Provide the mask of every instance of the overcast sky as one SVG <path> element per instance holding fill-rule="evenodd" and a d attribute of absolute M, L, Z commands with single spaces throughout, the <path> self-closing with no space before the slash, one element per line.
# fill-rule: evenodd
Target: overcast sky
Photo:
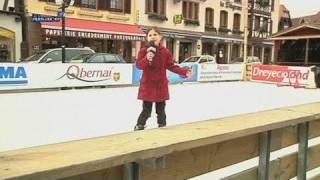
<path fill-rule="evenodd" d="M 292 17 L 297 17 L 310 15 L 315 14 L 320 11 L 320 0 L 280 0 L 280 3 L 285 5 L 290 11 L 291 18 Z"/>

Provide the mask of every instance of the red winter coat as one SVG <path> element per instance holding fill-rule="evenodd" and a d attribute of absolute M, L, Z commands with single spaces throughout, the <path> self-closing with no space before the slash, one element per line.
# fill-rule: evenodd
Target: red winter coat
<path fill-rule="evenodd" d="M 166 69 L 185 77 L 188 70 L 175 65 L 175 62 L 169 50 L 164 47 L 160 45 L 158 48 L 151 64 L 146 58 L 148 46 L 143 48 L 139 51 L 136 63 L 137 68 L 143 70 L 143 74 L 140 83 L 139 91 L 138 95 L 138 99 L 151 102 L 161 102 L 169 99 L 168 82 L 166 73 Z"/>

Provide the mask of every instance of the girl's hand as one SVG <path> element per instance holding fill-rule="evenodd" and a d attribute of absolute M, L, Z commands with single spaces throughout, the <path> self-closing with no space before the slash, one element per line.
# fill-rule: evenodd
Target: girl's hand
<path fill-rule="evenodd" d="M 152 61 L 153 57 L 155 56 L 154 53 L 150 52 L 149 53 L 148 51 L 147 56 L 148 61 Z"/>
<path fill-rule="evenodd" d="M 188 78 L 190 78 L 195 74 L 192 70 L 188 70 L 186 74 L 187 79 Z"/>

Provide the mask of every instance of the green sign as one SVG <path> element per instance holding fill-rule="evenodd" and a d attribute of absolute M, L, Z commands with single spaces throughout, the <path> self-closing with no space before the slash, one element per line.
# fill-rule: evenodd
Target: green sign
<path fill-rule="evenodd" d="M 182 14 L 177 14 L 179 15 L 175 15 L 174 18 L 174 23 L 177 24 L 181 24 L 182 22 L 182 18 L 183 20 Z"/>

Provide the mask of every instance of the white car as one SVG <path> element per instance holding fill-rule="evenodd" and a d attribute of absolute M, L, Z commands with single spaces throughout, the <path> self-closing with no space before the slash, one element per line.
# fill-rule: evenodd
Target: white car
<path fill-rule="evenodd" d="M 248 56 L 247 59 L 247 63 L 250 64 L 262 64 L 259 58 L 260 57 L 254 56 Z M 243 63 L 243 57 L 238 57 L 236 58 L 232 60 L 231 60 L 230 64 L 239 64 Z"/>
<path fill-rule="evenodd" d="M 35 54 L 23 60 L 22 61 L 22 62 L 29 63 L 51 63 L 56 62 L 54 63 L 61 62 L 62 62 L 62 49 L 60 48 L 53 48 L 55 49 L 50 49 L 42 50 Z M 90 54 L 95 53 L 94 50 L 91 49 L 87 47 L 83 48 L 66 48 L 65 52 L 66 52 L 65 56 L 66 58 L 65 62 L 68 63 L 69 63 L 72 58 L 81 54 Z"/>
<path fill-rule="evenodd" d="M 182 63 L 186 63 L 201 64 L 217 64 L 216 59 L 216 58 L 210 55 L 203 55 L 199 56 L 192 56 L 184 60 Z"/>

